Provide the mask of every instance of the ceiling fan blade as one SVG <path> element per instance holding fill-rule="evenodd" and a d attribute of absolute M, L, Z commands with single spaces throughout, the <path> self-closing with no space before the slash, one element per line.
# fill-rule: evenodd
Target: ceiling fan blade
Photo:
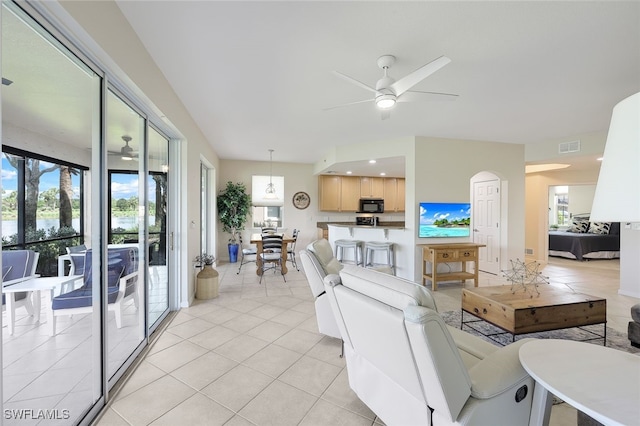
<path fill-rule="evenodd" d="M 375 100 L 373 99 L 366 99 L 368 100 L 364 100 L 347 103 L 325 108 L 322 109 L 325 111 L 330 110 L 338 108 L 352 105 L 369 102 L 373 102 Z"/>
<path fill-rule="evenodd" d="M 403 102 L 426 101 L 455 101 L 459 95 L 453 94 L 434 92 L 411 91 L 407 91 L 397 98 L 397 102 Z"/>
<path fill-rule="evenodd" d="M 433 73 L 437 71 L 452 61 L 446 56 L 442 56 L 421 67 L 397 81 L 393 83 L 390 87 L 398 97 L 407 91 L 412 87 Z"/>
<path fill-rule="evenodd" d="M 376 93 L 376 90 L 373 88 L 353 78 L 339 72 L 335 71 L 333 71 L 334 74 L 339 77 L 366 90 Z"/>

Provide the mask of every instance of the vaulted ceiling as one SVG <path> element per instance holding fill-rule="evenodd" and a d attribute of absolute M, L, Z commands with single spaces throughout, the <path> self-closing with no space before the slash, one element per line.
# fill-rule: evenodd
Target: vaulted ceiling
<path fill-rule="evenodd" d="M 118 5 L 184 104 L 222 159 L 268 160 L 268 148 L 275 149 L 274 161 L 317 162 L 330 146 L 385 140 L 414 135 L 530 144 L 595 131 L 606 131 L 614 104 L 640 90 L 640 2 L 320 2 L 118 1 Z M 416 85 L 414 90 L 453 93 L 460 95 L 455 102 L 417 102 L 396 104 L 389 119 L 382 121 L 372 102 L 324 111 L 326 107 L 372 98 L 371 93 L 336 77 L 331 71 L 339 71 L 373 87 L 382 74 L 375 61 L 384 53 L 397 56 L 389 74 L 397 79 L 444 54 L 452 62 Z"/>

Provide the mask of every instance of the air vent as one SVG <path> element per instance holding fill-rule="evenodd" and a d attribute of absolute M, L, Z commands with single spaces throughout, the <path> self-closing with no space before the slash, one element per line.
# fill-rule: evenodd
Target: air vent
<path fill-rule="evenodd" d="M 530 248 L 526 248 L 525 250 L 525 254 L 528 255 L 533 255 L 534 253 L 534 249 Z"/>
<path fill-rule="evenodd" d="M 559 153 L 562 154 L 570 153 L 575 152 L 579 152 L 581 148 L 580 147 L 580 140 L 576 141 L 559 143 Z"/>

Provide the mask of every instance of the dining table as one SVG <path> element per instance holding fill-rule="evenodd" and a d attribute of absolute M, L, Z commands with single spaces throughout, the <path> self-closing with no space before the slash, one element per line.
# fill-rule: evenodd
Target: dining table
<path fill-rule="evenodd" d="M 250 239 L 250 243 L 256 245 L 256 266 L 257 264 L 256 273 L 258 275 L 262 275 L 263 272 L 262 267 L 261 253 L 263 252 L 262 241 L 262 233 L 252 233 Z M 281 253 L 282 263 L 282 273 L 285 274 L 289 271 L 286 266 L 287 256 L 287 244 L 292 243 L 296 240 L 290 235 L 282 233 L 276 233 L 276 235 L 283 235 L 283 241 Z"/>

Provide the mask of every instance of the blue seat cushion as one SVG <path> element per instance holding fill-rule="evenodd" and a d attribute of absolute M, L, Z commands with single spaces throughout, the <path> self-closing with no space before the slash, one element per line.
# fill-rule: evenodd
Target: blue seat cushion
<path fill-rule="evenodd" d="M 119 288 L 120 278 L 136 272 L 138 267 L 137 250 L 130 248 L 116 248 L 108 250 L 107 284 L 108 286 L 108 303 L 114 303 L 117 299 Z M 60 295 L 53 298 L 52 305 L 52 310 L 85 307 L 92 305 L 92 275 L 91 270 L 92 250 L 87 250 L 85 261 L 85 268 L 82 287 Z M 127 281 L 124 295 L 125 297 L 131 294 L 135 291 L 138 278 L 137 274 Z"/>
<path fill-rule="evenodd" d="M 85 307 L 92 305 L 92 285 L 90 280 L 80 288 L 60 295 L 53 298 L 52 305 L 52 310 Z M 119 288 L 119 281 L 126 267 L 119 262 L 117 265 L 110 265 L 108 271 L 108 303 L 114 303 L 117 299 Z M 130 294 L 135 287 L 135 282 L 127 286 L 127 290 Z M 128 294 L 125 290 L 125 296 Z"/>
<path fill-rule="evenodd" d="M 25 299 L 27 296 L 27 292 L 18 292 L 16 293 L 15 294 L 15 301 L 17 301 Z M 2 296 L 2 304 L 5 305 L 6 303 L 5 293 Z"/>
<path fill-rule="evenodd" d="M 84 286 L 80 288 L 61 295 L 54 298 L 52 302 L 52 310 L 75 308 L 92 306 L 92 289 Z M 108 286 L 108 303 L 114 303 L 118 294 L 118 286 Z"/>

